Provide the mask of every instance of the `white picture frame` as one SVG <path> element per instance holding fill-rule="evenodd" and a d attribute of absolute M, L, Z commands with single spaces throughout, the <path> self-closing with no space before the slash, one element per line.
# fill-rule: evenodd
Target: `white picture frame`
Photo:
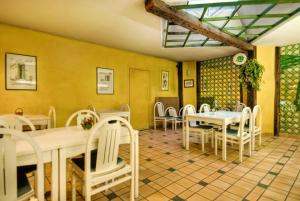
<path fill-rule="evenodd" d="M 107 68 L 97 67 L 96 71 L 97 87 L 97 94 L 105 94 L 109 95 L 110 94 L 114 94 L 114 70 L 109 68 Z"/>
<path fill-rule="evenodd" d="M 169 89 L 169 72 L 167 71 L 162 71 L 161 74 L 161 90 L 164 91 L 168 91 Z"/>
<path fill-rule="evenodd" d="M 12 53 L 6 53 L 5 56 L 5 86 L 6 90 L 32 90 L 36 91 L 37 89 L 37 57 L 35 56 L 27 55 Z"/>

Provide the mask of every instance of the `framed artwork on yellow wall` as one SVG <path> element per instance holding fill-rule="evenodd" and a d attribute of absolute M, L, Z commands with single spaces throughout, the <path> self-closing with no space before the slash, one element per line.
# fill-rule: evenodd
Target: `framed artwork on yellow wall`
<path fill-rule="evenodd" d="M 184 87 L 187 88 L 193 88 L 194 86 L 194 80 L 192 79 L 186 79 L 188 80 L 184 80 Z"/>
<path fill-rule="evenodd" d="M 6 90 L 37 90 L 37 57 L 35 56 L 26 55 L 11 53 L 6 53 L 5 56 L 5 84 Z"/>
<path fill-rule="evenodd" d="M 112 69 L 107 68 L 103 68 L 97 67 L 96 71 L 97 87 L 97 94 L 114 94 L 114 70 Z"/>
<path fill-rule="evenodd" d="M 161 90 L 164 91 L 168 91 L 169 89 L 169 72 L 167 71 L 162 71 L 161 76 Z"/>

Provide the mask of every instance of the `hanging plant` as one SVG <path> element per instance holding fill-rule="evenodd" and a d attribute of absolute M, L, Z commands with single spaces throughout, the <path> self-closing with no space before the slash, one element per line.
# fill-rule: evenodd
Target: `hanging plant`
<path fill-rule="evenodd" d="M 240 67 L 240 81 L 244 86 L 251 87 L 255 90 L 259 90 L 264 70 L 264 66 L 263 66 L 256 61 L 258 60 L 253 59 L 249 59 L 245 64 Z"/>

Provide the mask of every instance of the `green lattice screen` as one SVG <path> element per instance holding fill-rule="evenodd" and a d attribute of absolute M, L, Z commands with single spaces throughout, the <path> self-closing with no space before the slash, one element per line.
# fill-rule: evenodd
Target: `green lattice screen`
<path fill-rule="evenodd" d="M 230 57 L 225 57 L 203 61 L 200 64 L 200 105 L 205 101 L 210 100 L 214 100 L 218 108 L 228 108 L 233 109 L 236 103 L 240 98 L 240 89 L 239 74 L 239 70 L 238 66 L 234 65 L 233 62 L 232 56 L 228 56 Z"/>
<path fill-rule="evenodd" d="M 287 46 L 281 48 L 280 69 L 280 132 L 282 133 L 295 134 L 300 135 L 300 43 L 295 45 L 291 45 Z"/>

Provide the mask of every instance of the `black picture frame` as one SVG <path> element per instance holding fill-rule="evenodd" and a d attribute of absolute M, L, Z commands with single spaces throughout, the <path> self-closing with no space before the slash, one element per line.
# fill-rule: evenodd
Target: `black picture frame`
<path fill-rule="evenodd" d="M 184 88 L 193 88 L 194 86 L 194 79 L 188 79 L 184 80 Z"/>

